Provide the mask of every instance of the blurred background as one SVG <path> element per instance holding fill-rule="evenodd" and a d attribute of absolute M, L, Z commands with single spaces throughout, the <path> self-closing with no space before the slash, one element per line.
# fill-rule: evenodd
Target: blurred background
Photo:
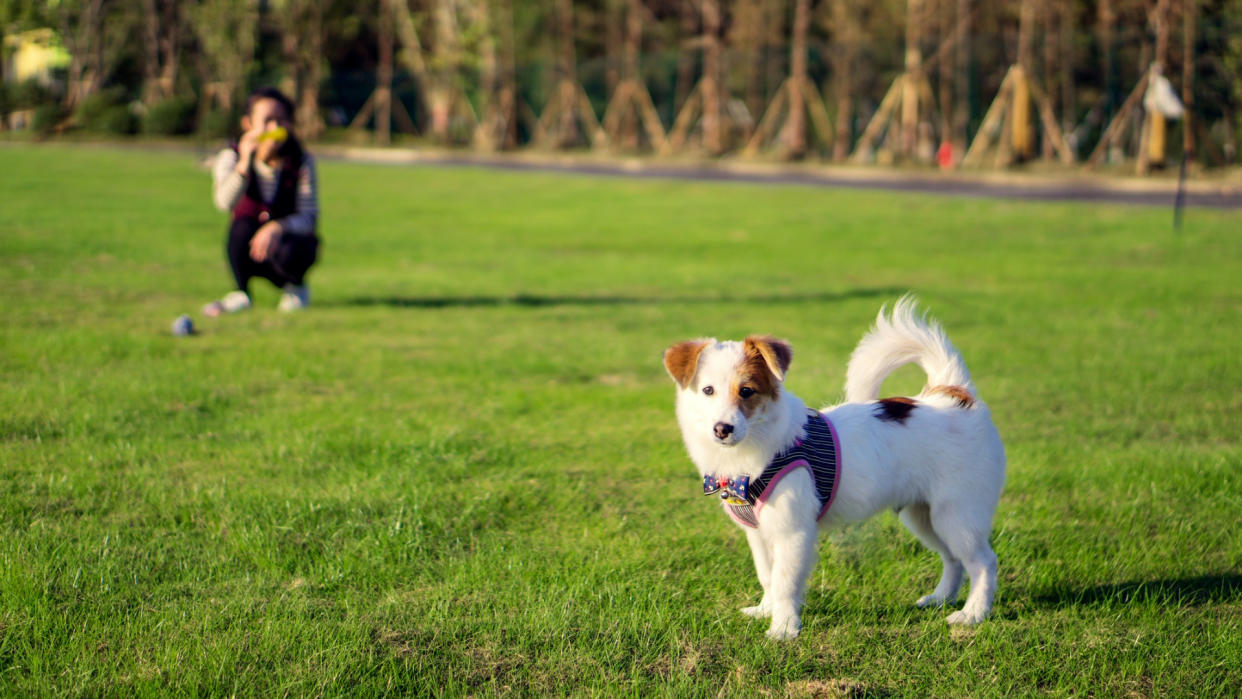
<path fill-rule="evenodd" d="M 1242 0 L 627 0 L 376 0 L 365 2 L 294 0 L 0 0 L 3 59 L 0 122 L 10 138 L 82 135 L 231 137 L 247 92 L 259 85 L 277 85 L 298 102 L 298 132 L 310 141 L 434 146 L 489 151 L 526 149 L 571 150 L 670 157 L 689 155 L 982 168 L 1087 166 L 1145 174 L 1187 162 L 1198 170 L 1235 165 L 1242 112 Z"/>

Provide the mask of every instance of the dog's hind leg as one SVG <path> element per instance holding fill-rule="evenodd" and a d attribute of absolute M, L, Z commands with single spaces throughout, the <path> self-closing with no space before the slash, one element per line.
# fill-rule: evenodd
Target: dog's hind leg
<path fill-rule="evenodd" d="M 960 561 L 955 558 L 947 546 L 936 533 L 931 523 L 929 507 L 925 504 L 915 504 L 903 508 L 899 514 L 900 521 L 927 547 L 941 556 L 943 565 L 941 578 L 933 592 L 918 599 L 916 605 L 921 608 L 943 606 L 956 600 L 960 589 L 963 573 L 963 567 Z"/>
<path fill-rule="evenodd" d="M 989 520 L 984 528 L 979 526 L 980 518 L 977 513 L 963 512 L 951 506 L 947 508 L 931 509 L 931 520 L 935 531 L 948 546 L 951 553 L 961 561 L 970 577 L 970 590 L 963 608 L 947 617 L 946 621 L 951 624 L 976 624 L 986 618 L 990 612 L 996 590 L 997 578 L 997 558 L 988 541 Z"/>
<path fill-rule="evenodd" d="M 763 597 L 758 605 L 741 609 L 742 613 L 755 618 L 766 618 L 771 616 L 771 598 L 769 593 L 772 574 L 772 560 L 768 544 L 757 529 L 746 528 L 746 532 L 758 578 L 763 591 Z"/>

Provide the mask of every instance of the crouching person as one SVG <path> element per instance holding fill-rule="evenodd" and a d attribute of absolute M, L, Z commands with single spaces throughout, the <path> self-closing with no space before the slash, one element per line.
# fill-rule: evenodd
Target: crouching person
<path fill-rule="evenodd" d="M 213 317 L 250 308 L 250 280 L 255 277 L 265 278 L 282 291 L 279 310 L 290 311 L 306 308 L 311 301 L 306 276 L 317 257 L 319 242 L 316 232 L 318 212 L 316 172 L 313 158 L 301 145 L 293 131 L 294 106 L 291 101 L 275 88 L 260 88 L 249 96 L 241 122 L 242 134 L 235 146 L 222 150 L 215 162 L 213 195 L 216 208 L 232 214 L 226 249 L 236 289 L 203 307 L 203 314 Z"/>

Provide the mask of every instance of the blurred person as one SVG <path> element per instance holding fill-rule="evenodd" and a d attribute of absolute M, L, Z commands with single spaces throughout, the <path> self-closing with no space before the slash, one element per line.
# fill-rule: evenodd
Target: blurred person
<path fill-rule="evenodd" d="M 248 309 L 251 305 L 249 282 L 255 276 L 268 280 L 283 292 L 278 306 L 283 312 L 307 308 L 311 299 L 305 276 L 316 260 L 319 242 L 316 231 L 318 214 L 317 181 L 314 160 L 297 139 L 293 129 L 294 104 L 276 88 L 266 87 L 255 90 L 248 98 L 240 123 L 243 133 L 235 144 L 219 152 L 214 165 L 213 201 L 218 209 L 232 214 L 225 250 L 237 288 L 202 308 L 205 315 L 212 317 Z"/>

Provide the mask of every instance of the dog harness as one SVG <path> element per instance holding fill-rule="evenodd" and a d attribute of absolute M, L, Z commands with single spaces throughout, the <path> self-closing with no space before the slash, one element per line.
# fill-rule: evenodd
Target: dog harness
<path fill-rule="evenodd" d="M 800 468 L 807 468 L 812 476 L 821 508 L 817 516 L 817 521 L 826 514 L 835 496 L 840 466 L 836 430 L 825 415 L 809 408 L 804 426 L 805 436 L 788 449 L 777 454 L 757 477 L 718 478 L 713 474 L 705 475 L 703 481 L 704 496 L 720 492 L 723 508 L 738 524 L 752 528 L 758 528 L 758 517 L 774 487 L 782 478 Z"/>

